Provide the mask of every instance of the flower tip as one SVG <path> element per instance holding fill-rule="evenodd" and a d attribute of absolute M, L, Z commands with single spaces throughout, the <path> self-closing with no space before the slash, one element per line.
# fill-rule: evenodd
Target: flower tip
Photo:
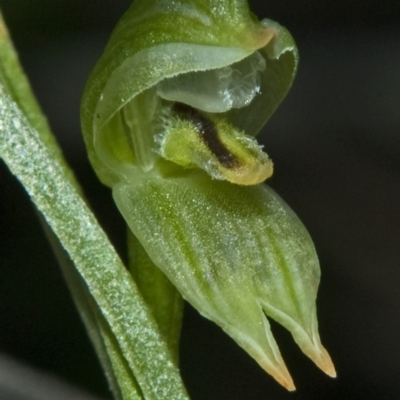
<path fill-rule="evenodd" d="M 318 367 L 329 376 L 333 378 L 337 378 L 337 374 L 333 363 L 328 353 L 326 353 L 326 357 L 321 363 Z"/>
<path fill-rule="evenodd" d="M 331 358 L 327 351 L 321 343 L 319 336 L 318 331 L 314 329 L 310 335 L 306 334 L 304 330 L 299 329 L 299 330 L 292 331 L 293 337 L 301 349 L 315 364 L 319 368 L 329 376 L 335 379 L 336 375 L 335 368 Z"/>
<path fill-rule="evenodd" d="M 258 49 L 263 48 L 269 44 L 272 41 L 276 34 L 276 32 L 273 28 L 263 26 L 262 28 L 257 31 L 255 37 L 256 35 L 255 47 Z"/>
<path fill-rule="evenodd" d="M 268 362 L 264 364 L 262 363 L 260 364 L 266 372 L 270 375 L 280 384 L 289 391 L 295 391 L 296 389 L 292 378 L 284 363 L 278 363 L 278 364 L 271 368 L 271 364 L 272 363 Z"/>
<path fill-rule="evenodd" d="M 337 376 L 337 375 L 334 365 L 332 364 L 329 369 L 324 370 L 325 373 L 332 378 L 336 378 Z"/>
<path fill-rule="evenodd" d="M 289 380 L 279 381 L 279 383 L 289 391 L 291 392 L 296 391 L 296 388 L 291 377 L 290 378 L 290 374 L 289 376 Z"/>
<path fill-rule="evenodd" d="M 312 358 L 316 365 L 324 372 L 329 376 L 333 378 L 336 378 L 337 374 L 333 363 L 331 358 L 327 351 L 321 345 L 320 351 Z"/>
<path fill-rule="evenodd" d="M 287 370 L 285 370 L 272 375 L 273 378 L 286 389 L 291 392 L 296 390 L 293 380 L 291 376 Z M 266 371 L 270 374 L 272 373 L 268 371 Z"/>

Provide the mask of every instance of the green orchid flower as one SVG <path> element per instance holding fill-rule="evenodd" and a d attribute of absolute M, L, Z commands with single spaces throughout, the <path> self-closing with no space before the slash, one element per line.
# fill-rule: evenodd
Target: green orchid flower
<path fill-rule="evenodd" d="M 276 22 L 256 19 L 244 0 L 136 0 L 116 27 L 104 52 L 88 81 L 82 105 L 82 127 L 91 162 L 100 180 L 112 189 L 115 202 L 137 241 L 135 249 L 145 258 L 143 263 L 138 256 L 133 264 L 137 276 L 147 276 L 143 289 L 149 293 L 153 274 L 162 274 L 165 290 L 157 286 L 166 298 L 176 296 L 170 281 L 180 294 L 206 317 L 214 321 L 254 358 L 268 373 L 289 390 L 295 388 L 270 329 L 267 317 L 274 319 L 290 331 L 303 352 L 330 376 L 335 376 L 334 366 L 319 337 L 315 303 L 320 276 L 319 264 L 312 241 L 303 225 L 282 199 L 263 183 L 273 172 L 273 163 L 254 138 L 289 91 L 297 69 L 298 53 L 290 33 Z M 178 318 L 165 318 L 169 311 L 168 307 L 161 312 L 176 337 Z M 164 302 L 150 293 L 148 299 L 156 314 Z"/>

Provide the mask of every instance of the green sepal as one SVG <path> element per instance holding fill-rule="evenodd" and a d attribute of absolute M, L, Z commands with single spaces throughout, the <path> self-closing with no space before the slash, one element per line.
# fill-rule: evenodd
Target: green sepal
<path fill-rule="evenodd" d="M 183 300 L 181 295 L 161 270 L 151 260 L 141 244 L 128 227 L 128 248 L 129 270 L 138 287 L 143 298 L 150 309 L 156 322 L 157 322 L 160 332 L 167 345 L 175 364 L 179 365 L 179 343 L 182 319 L 183 307 Z"/>
<path fill-rule="evenodd" d="M 334 376 L 334 370 L 330 359 L 320 342 L 317 325 L 315 303 L 320 274 L 318 261 L 312 241 L 300 221 L 284 202 L 267 186 L 242 187 L 225 182 L 211 180 L 205 173 L 195 171 L 181 175 L 164 177 L 144 175 L 128 185 L 121 183 L 113 187 L 114 198 L 120 211 L 152 260 L 168 277 L 186 299 L 206 317 L 217 323 L 269 373 L 288 389 L 294 389 L 293 383 L 282 359 L 264 313 L 290 330 L 295 340 L 304 352 L 329 374 Z"/>

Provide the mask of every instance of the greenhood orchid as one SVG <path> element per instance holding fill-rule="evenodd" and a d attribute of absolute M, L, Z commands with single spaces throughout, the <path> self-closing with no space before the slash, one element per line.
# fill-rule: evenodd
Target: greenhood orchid
<path fill-rule="evenodd" d="M 111 188 L 118 208 L 149 261 L 142 268 L 158 268 L 186 300 L 196 307 L 201 314 L 215 322 L 255 359 L 265 370 L 287 389 L 294 390 L 294 385 L 271 331 L 267 317 L 272 318 L 289 330 L 302 351 L 330 376 L 335 376 L 335 370 L 328 354 L 320 342 L 315 305 L 320 276 L 319 264 L 313 244 L 306 230 L 295 214 L 277 194 L 263 183 L 273 173 L 273 162 L 254 138 L 286 95 L 295 76 L 298 63 L 297 48 L 289 32 L 271 19 L 258 21 L 250 11 L 245 0 L 135 0 L 115 29 L 105 50 L 88 81 L 82 105 L 82 126 L 90 160 L 100 180 Z"/>

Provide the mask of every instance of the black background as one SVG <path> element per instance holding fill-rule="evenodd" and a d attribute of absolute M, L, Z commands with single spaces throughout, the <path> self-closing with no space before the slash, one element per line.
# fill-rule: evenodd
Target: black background
<path fill-rule="evenodd" d="M 339 377 L 334 380 L 324 376 L 298 349 L 287 332 L 274 324 L 273 329 L 298 390 L 291 394 L 282 389 L 217 327 L 197 314 L 190 306 L 186 306 L 181 349 L 182 374 L 193 400 L 326 399 L 399 399 L 400 393 L 400 189 L 400 1 L 269 0 L 249 2 L 257 16 L 274 19 L 288 27 L 297 41 L 301 58 L 300 68 L 293 89 L 281 107 L 265 128 L 260 139 L 275 162 L 275 174 L 270 183 L 302 219 L 314 240 L 321 261 L 322 277 L 318 301 L 318 311 L 321 337 L 336 364 Z M 19 184 L 1 164 L 0 180 L 0 350 L 45 371 L 49 371 L 74 384 L 110 399 L 105 380 L 28 198 Z M 83 187 L 100 222 L 121 254 L 125 251 L 123 222 L 113 204 L 109 190 L 99 184 L 87 161 L 79 126 L 79 103 L 85 80 L 104 46 L 110 31 L 129 4 L 128 0 L 83 1 L 79 0 L 0 0 L 0 4 L 26 71 L 46 115 Z"/>

